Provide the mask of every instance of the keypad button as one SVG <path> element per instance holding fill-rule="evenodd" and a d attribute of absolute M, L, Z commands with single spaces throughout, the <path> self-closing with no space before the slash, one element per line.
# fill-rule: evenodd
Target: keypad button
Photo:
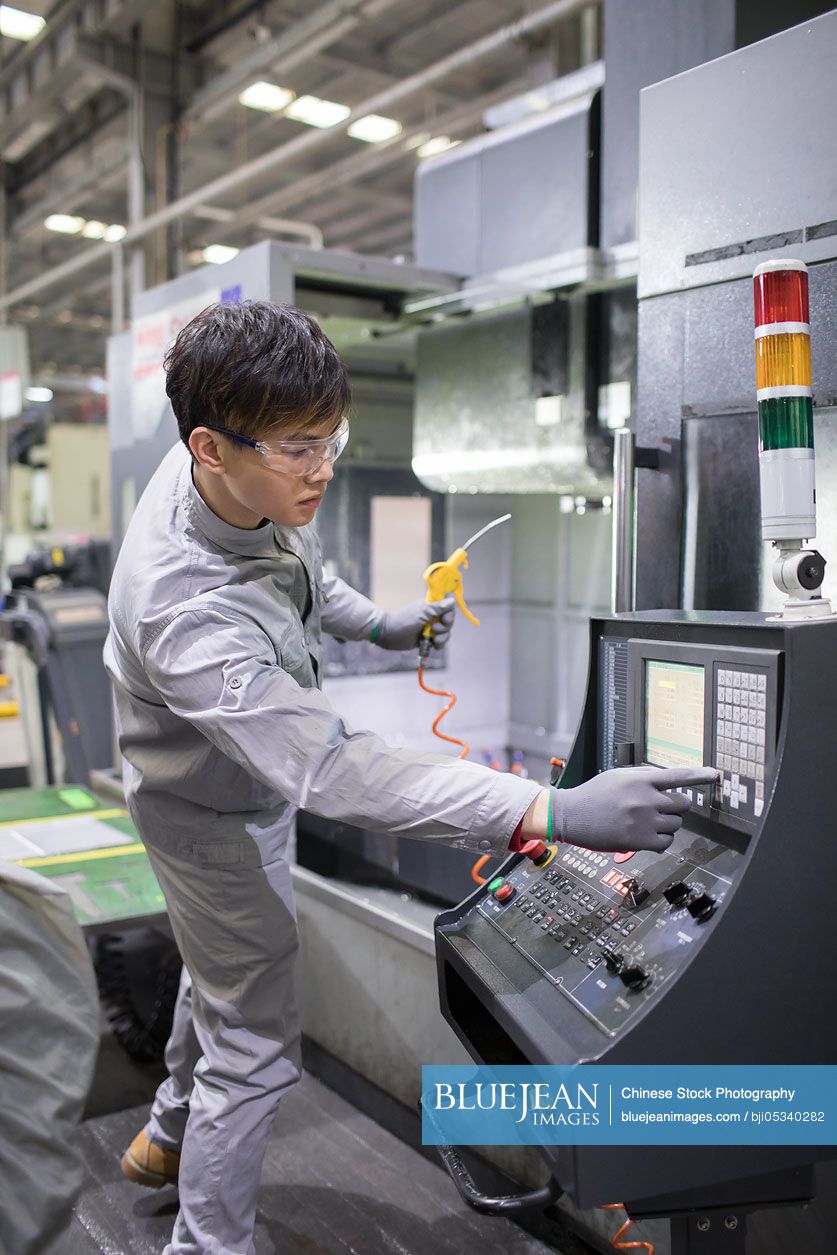
<path fill-rule="evenodd" d="M 759 674 L 757 678 L 758 678 L 758 690 L 761 692 L 766 692 L 766 680 L 767 678 L 765 674 Z"/>
<path fill-rule="evenodd" d="M 764 781 L 764 768 L 761 763 L 757 763 L 755 769 L 755 776 L 758 781 Z"/>
<path fill-rule="evenodd" d="M 757 818 L 761 816 L 763 809 L 763 800 L 756 800 L 754 803 L 754 813 Z"/>
<path fill-rule="evenodd" d="M 746 805 L 748 800 L 748 790 L 746 785 L 742 783 L 739 788 L 739 798 L 742 805 Z"/>
<path fill-rule="evenodd" d="M 761 764 L 763 764 L 765 760 L 765 753 L 764 746 L 763 742 L 756 746 L 756 761 Z"/>
<path fill-rule="evenodd" d="M 755 796 L 756 800 L 763 799 L 764 795 L 764 787 L 763 782 L 757 781 L 754 787 L 755 789 Z"/>

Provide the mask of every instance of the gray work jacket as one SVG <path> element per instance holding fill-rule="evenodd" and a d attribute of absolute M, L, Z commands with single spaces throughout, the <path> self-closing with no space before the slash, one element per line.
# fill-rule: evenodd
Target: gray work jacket
<path fill-rule="evenodd" d="M 390 747 L 375 733 L 349 728 L 320 690 L 321 630 L 345 639 L 367 639 L 382 615 L 373 603 L 337 578 L 323 577 L 321 548 L 314 527 L 284 528 L 268 523 L 249 531 L 226 524 L 204 503 L 192 481 L 190 454 L 180 443 L 164 459 L 146 489 L 130 522 L 114 571 L 109 598 L 110 631 L 103 656 L 115 688 L 118 728 L 128 806 L 144 840 L 189 855 L 270 830 L 279 839 L 290 830 L 297 807 L 347 823 L 440 842 L 480 853 L 505 853 L 511 834 L 539 790 L 537 783 L 452 758 Z"/>

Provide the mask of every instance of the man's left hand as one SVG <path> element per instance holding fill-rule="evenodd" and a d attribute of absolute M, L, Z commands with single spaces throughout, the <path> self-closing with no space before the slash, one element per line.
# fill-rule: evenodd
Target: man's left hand
<path fill-rule="evenodd" d="M 431 644 L 434 649 L 442 649 L 449 637 L 455 617 L 456 601 L 452 594 L 437 602 L 417 601 L 396 612 L 387 612 L 383 615 L 378 630 L 374 635 L 374 643 L 391 650 L 405 650 L 417 647 L 424 625 L 431 624 Z"/>

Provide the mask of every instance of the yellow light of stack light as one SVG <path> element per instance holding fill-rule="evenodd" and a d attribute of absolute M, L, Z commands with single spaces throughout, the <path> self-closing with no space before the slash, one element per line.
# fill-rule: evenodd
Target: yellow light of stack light
<path fill-rule="evenodd" d="M 758 389 L 787 386 L 811 387 L 810 337 L 804 334 L 764 335 L 756 340 L 756 369 Z"/>

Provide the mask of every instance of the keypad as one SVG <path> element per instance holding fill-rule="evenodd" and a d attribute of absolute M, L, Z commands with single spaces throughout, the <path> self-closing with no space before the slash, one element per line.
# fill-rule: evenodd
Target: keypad
<path fill-rule="evenodd" d="M 719 793 L 721 809 L 745 817 L 760 817 L 764 804 L 764 772 L 766 741 L 767 674 L 760 671 L 741 671 L 719 667 L 716 678 L 716 765 L 722 774 Z"/>

